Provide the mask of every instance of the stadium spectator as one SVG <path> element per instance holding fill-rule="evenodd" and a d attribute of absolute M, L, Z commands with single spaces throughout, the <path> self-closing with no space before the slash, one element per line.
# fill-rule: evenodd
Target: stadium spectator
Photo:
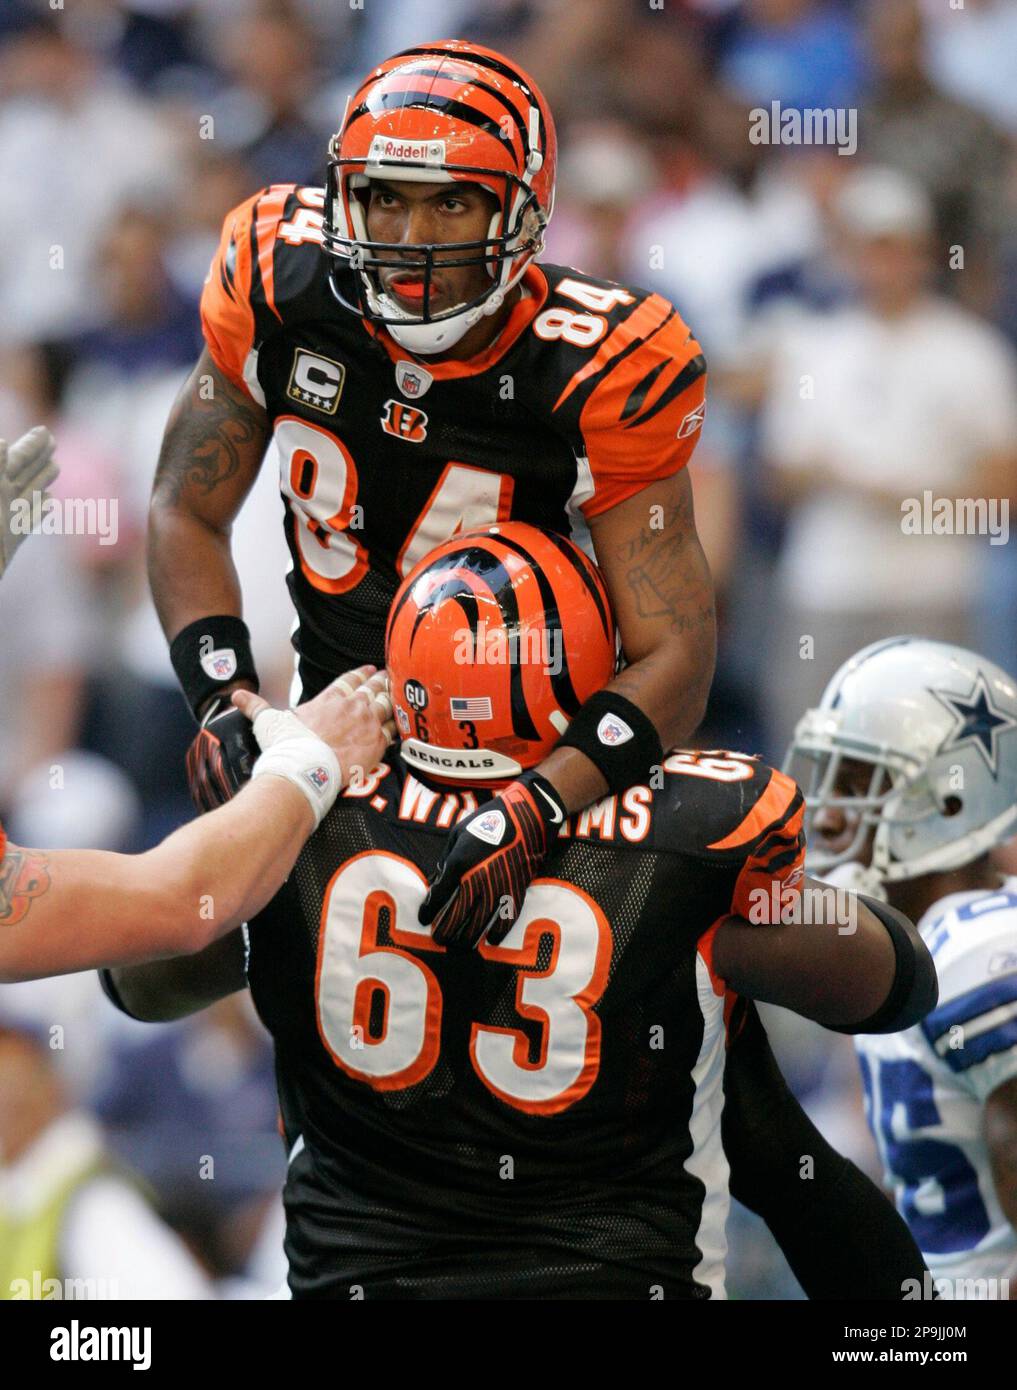
<path fill-rule="evenodd" d="M 50 1031 L 33 1009 L 24 1007 L 22 993 L 33 986 L 7 986 L 0 1002 L 0 1299 L 71 1297 L 106 1299 L 201 1299 L 213 1296 L 212 1285 L 186 1249 L 155 1213 L 138 1181 L 111 1159 L 94 1118 L 69 1103 L 52 1060 Z"/>
<path fill-rule="evenodd" d="M 1006 140 L 991 120 L 975 108 L 940 91 L 931 81 L 926 63 L 922 17 L 918 0 L 869 0 L 866 35 L 874 79 L 864 103 L 860 126 L 862 152 L 873 161 L 899 169 L 922 183 L 933 202 L 936 226 L 936 254 L 941 286 L 981 312 L 989 312 L 993 303 L 994 252 L 1005 223 L 1004 183 L 1007 167 Z M 945 273 L 951 246 L 963 248 L 966 272 L 962 277 Z"/>
<path fill-rule="evenodd" d="M 857 280 L 858 302 L 787 325 L 772 345 L 770 387 L 762 417 L 762 443 L 774 493 L 789 513 L 789 531 L 777 570 L 775 621 L 767 642 L 773 738 L 779 748 L 791 732 L 792 713 L 814 704 L 826 679 L 851 652 L 889 632 L 902 631 L 960 643 L 969 642 L 978 589 L 979 557 L 990 536 L 932 533 L 924 513 L 917 535 L 903 524 L 908 498 L 923 506 L 926 491 L 938 498 L 1008 499 L 1017 467 L 1017 395 L 1012 352 L 997 331 L 930 289 L 932 208 L 921 188 L 893 170 L 860 170 L 845 186 L 836 204 Z M 814 650 L 800 648 L 804 636 L 814 637 Z"/>
<path fill-rule="evenodd" d="M 173 134 L 154 108 L 109 69 L 104 69 L 54 16 L 34 14 L 0 52 L 0 90 L 7 94 L 0 108 L 0 180 L 8 192 L 0 203 L 0 243 L 5 248 L 0 269 L 0 340 L 63 336 L 94 321 L 99 307 L 93 257 L 112 210 L 127 198 L 159 192 L 160 197 L 172 196 L 180 171 Z"/>

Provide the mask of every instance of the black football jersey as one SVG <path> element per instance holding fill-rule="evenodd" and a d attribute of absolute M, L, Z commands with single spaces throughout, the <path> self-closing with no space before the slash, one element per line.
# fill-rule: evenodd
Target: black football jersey
<path fill-rule="evenodd" d="M 705 1298 L 722 1294 L 728 1171 L 720 1141 L 727 994 L 710 961 L 714 930 L 732 911 L 764 922 L 803 875 L 802 797 L 793 781 L 753 757 L 727 753 L 674 752 L 665 760 L 660 787 L 636 786 L 570 817 L 504 942 L 471 950 L 438 947 L 416 915 L 451 824 L 477 807 L 475 793 L 424 785 L 392 753 L 362 785 L 347 788 L 305 847 L 284 889 L 250 926 L 249 981 L 258 1011 L 275 1040 L 282 1125 L 291 1154 L 285 1193 L 291 1290 L 301 1298 Z"/>
<path fill-rule="evenodd" d="M 670 302 L 650 292 L 591 278 L 567 267 L 530 266 L 522 282 L 524 294 L 494 344 L 466 362 L 414 358 L 387 334 L 337 303 L 329 272 L 351 279 L 355 274 L 322 250 L 322 189 L 282 185 L 266 188 L 230 213 L 202 296 L 202 325 L 209 351 L 219 368 L 267 409 L 274 431 L 293 567 L 289 582 L 300 622 L 295 642 L 309 664 L 332 676 L 354 659 L 382 665 L 385 616 L 398 583 L 428 551 L 460 530 L 511 518 L 554 529 L 589 547 L 585 522 L 688 462 L 704 412 L 705 366 L 700 347 Z"/>

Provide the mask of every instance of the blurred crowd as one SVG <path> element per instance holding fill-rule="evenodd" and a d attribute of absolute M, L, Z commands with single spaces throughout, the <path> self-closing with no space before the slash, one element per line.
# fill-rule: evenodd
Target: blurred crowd
<path fill-rule="evenodd" d="M 779 761 L 795 722 L 848 654 L 878 637 L 904 631 L 970 644 L 1012 671 L 1017 663 L 1017 548 L 1004 536 L 906 534 L 900 507 L 910 497 L 1017 499 L 1017 5 L 1000 0 L 690 0 L 78 0 L 66 6 L 7 0 L 0 20 L 0 438 L 45 422 L 59 439 L 60 496 L 115 499 L 116 525 L 97 535 L 40 535 L 20 553 L 0 593 L 0 812 L 16 842 L 143 849 L 191 814 L 182 767 L 192 729 L 146 589 L 143 540 L 149 490 L 169 405 L 201 348 L 197 303 L 225 212 L 268 182 L 321 183 L 327 141 L 358 78 L 380 59 L 422 40 L 461 36 L 506 49 L 541 82 L 557 119 L 562 163 L 546 259 L 659 290 L 674 302 L 703 345 L 711 375 L 707 423 L 692 465 L 698 523 L 715 575 L 720 606 L 720 659 L 702 744 L 746 749 Z M 69 1019 L 62 1051 L 20 1039 L 24 1076 L 53 1074 L 54 1102 L 31 1123 L 81 1125 L 143 1179 L 153 1219 L 180 1250 L 164 1264 L 181 1291 L 266 1291 L 282 1277 L 277 1193 L 285 1166 L 276 1129 L 269 1048 L 246 999 L 235 999 L 186 1024 L 143 1028 L 113 1015 L 90 979 L 25 989 L 25 1016 Z M 270 458 L 234 532 L 234 549 L 265 694 L 284 701 L 292 663 L 282 511 Z M 874 1171 L 848 1048 L 773 1018 L 787 1072 L 829 1137 Z M 750 111 L 836 107 L 857 114 L 857 150 L 750 141 Z M 752 1223 L 734 1223 L 734 1294 L 790 1297 L 796 1288 Z M 0 1079 L 0 1158 L 25 1121 Z"/>

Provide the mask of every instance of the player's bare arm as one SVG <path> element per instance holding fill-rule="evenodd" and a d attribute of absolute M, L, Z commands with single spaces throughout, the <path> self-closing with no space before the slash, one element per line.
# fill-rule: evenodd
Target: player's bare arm
<path fill-rule="evenodd" d="M 363 668 L 343 678 L 354 693 L 351 697 L 331 687 L 296 714 L 272 710 L 257 695 L 239 690 L 233 698 L 255 722 L 255 734 L 264 750 L 250 782 L 232 802 L 200 820 L 181 827 L 158 846 L 142 855 L 122 855 L 97 851 L 40 851 L 6 843 L 0 871 L 0 983 L 118 964 L 125 964 L 200 951 L 261 909 L 278 891 L 308 836 L 355 769 L 374 766 L 389 738 L 383 675 Z"/>
<path fill-rule="evenodd" d="M 809 901 L 808 919 L 780 924 L 756 924 L 732 915 L 717 929 L 713 943 L 713 967 L 734 992 L 785 1007 L 828 1027 L 859 1032 L 898 1031 L 915 1023 L 935 1006 L 938 992 L 931 954 L 905 915 L 883 905 L 879 911 L 892 922 L 889 927 L 857 893 L 832 893 L 817 881 L 804 878 L 800 902 Z"/>
<path fill-rule="evenodd" d="M 713 582 L 696 530 L 691 479 L 684 469 L 672 477 L 651 485 L 591 521 L 590 528 L 599 564 L 607 584 L 629 666 L 606 687 L 633 702 L 654 723 L 665 749 L 687 738 L 703 718 L 717 653 Z M 538 770 L 554 785 L 571 812 L 601 797 L 608 787 L 603 775 L 578 748 L 563 748 L 553 751 Z"/>
<path fill-rule="evenodd" d="M 266 412 L 218 368 L 206 348 L 180 392 L 167 424 L 154 482 L 149 515 L 148 568 L 152 595 L 165 633 L 171 640 L 187 625 L 209 615 L 242 615 L 241 591 L 230 548 L 230 529 L 259 472 L 271 430 Z M 251 681 L 237 681 L 235 685 L 253 686 Z"/>
<path fill-rule="evenodd" d="M 102 972 L 104 987 L 121 1009 L 137 1020 L 147 1022 L 175 1021 L 204 1009 L 247 986 L 245 963 L 246 950 L 243 931 L 238 928 L 195 954 L 137 965 L 111 968 Z"/>

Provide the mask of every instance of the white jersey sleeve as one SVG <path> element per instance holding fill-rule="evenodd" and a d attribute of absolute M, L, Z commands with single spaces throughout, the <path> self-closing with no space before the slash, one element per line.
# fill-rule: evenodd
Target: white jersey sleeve
<path fill-rule="evenodd" d="M 981 896 L 950 911 L 928 936 L 935 961 L 940 985 L 939 1004 L 919 1026 L 930 1047 L 978 1101 L 984 1102 L 995 1089 L 1017 1075 L 1017 880 L 1009 880 L 1001 892 Z"/>

